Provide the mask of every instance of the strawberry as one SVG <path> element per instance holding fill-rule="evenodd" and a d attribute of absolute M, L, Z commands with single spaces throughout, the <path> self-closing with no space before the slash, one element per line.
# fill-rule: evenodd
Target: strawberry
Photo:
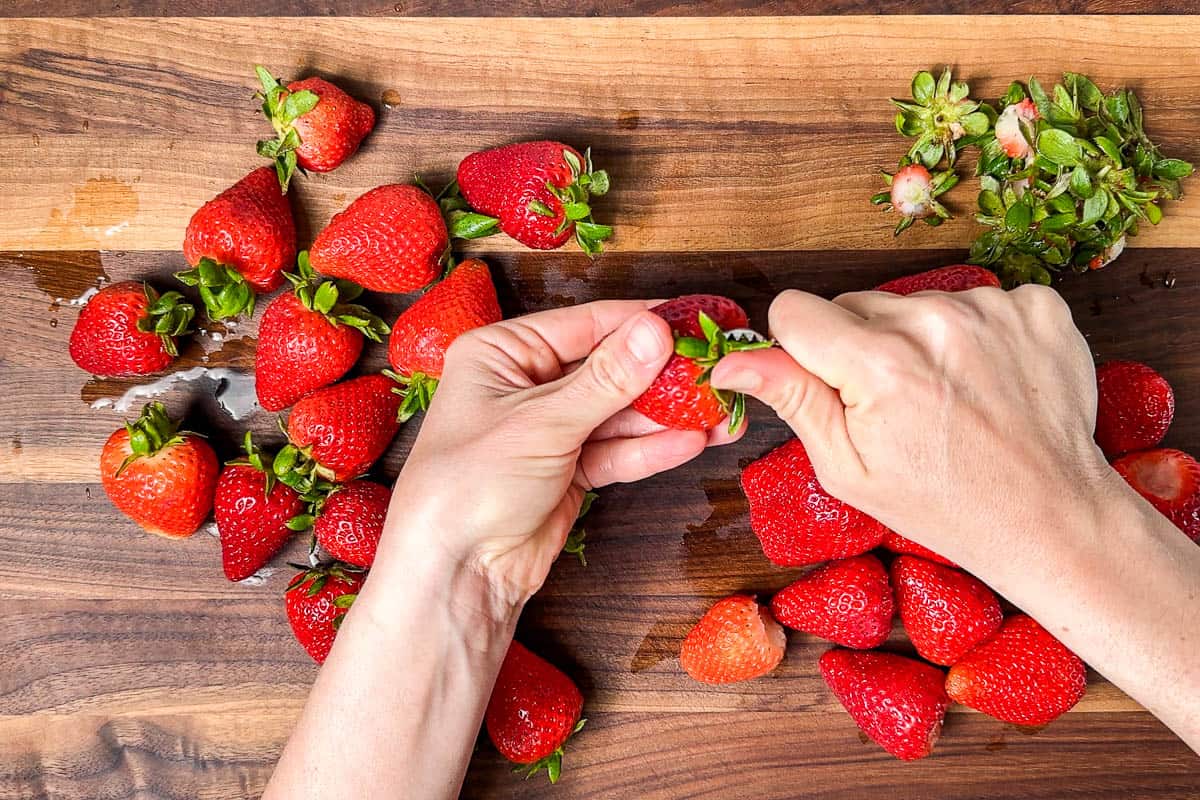
<path fill-rule="evenodd" d="M 164 370 L 178 355 L 176 337 L 186 334 L 195 309 L 183 300 L 182 294 L 172 291 L 160 295 L 147 284 L 129 281 L 110 285 L 96 293 L 82 309 L 70 337 L 69 348 L 70 356 L 80 368 L 95 375 L 106 377 L 145 375 Z"/>
<path fill-rule="evenodd" d="M 878 647 L 887 639 L 891 629 L 895 606 L 887 571 L 876 556 L 868 554 L 830 562 L 811 571 L 775 595 L 771 602 L 771 609 L 776 619 L 787 627 L 827 639 L 847 647 L 862 649 Z"/>
<path fill-rule="evenodd" d="M 368 568 L 372 566 L 383 529 L 392 492 L 387 486 L 365 480 L 354 480 L 335 490 L 323 501 L 313 527 L 314 535 L 322 547 L 335 559 L 361 567 Z"/>
<path fill-rule="evenodd" d="M 1095 439 L 1109 458 L 1128 452 L 1156 447 L 1162 440 L 1173 419 L 1175 407 L 1174 393 L 1169 383 L 1157 372 L 1145 364 L 1129 361 L 1111 361 L 1099 366 L 1096 371 L 1098 390 L 1098 403 Z"/>
<path fill-rule="evenodd" d="M 400 414 L 401 421 L 405 421 L 418 411 L 426 410 L 441 377 L 446 351 L 454 339 L 469 330 L 499 321 L 503 318 L 487 264 L 477 259 L 468 259 L 453 269 L 446 278 L 432 287 L 399 316 L 392 328 L 387 356 L 395 373 L 388 373 L 402 385 L 397 390 L 403 398 Z"/>
<path fill-rule="evenodd" d="M 1200 464 L 1191 456 L 1176 449 L 1156 449 L 1126 455 L 1113 462 L 1113 466 L 1131 486 L 1194 541 L 1200 542 Z"/>
<path fill-rule="evenodd" d="M 726 353 L 768 347 L 773 345 L 747 329 L 748 321 L 744 310 L 730 299 L 721 296 L 697 294 L 683 296 L 656 306 L 652 311 L 667 321 L 675 336 L 675 351 L 651 386 L 632 403 L 632 407 L 655 422 L 670 428 L 688 430 L 711 430 L 728 417 L 730 432 L 736 431 L 744 418 L 745 400 L 742 394 L 730 394 L 712 388 L 707 381 L 712 368 Z"/>
<path fill-rule="evenodd" d="M 400 427 L 397 416 L 401 400 L 392 390 L 394 382 L 385 376 L 376 374 L 359 377 L 317 390 L 304 397 L 293 407 L 287 423 L 287 434 L 293 447 L 283 449 L 289 459 L 298 458 L 294 450 L 318 463 L 317 474 L 330 480 L 344 482 L 365 472 L 385 451 Z"/>
<path fill-rule="evenodd" d="M 184 538 L 192 535 L 206 519 L 211 511 L 219 466 L 214 452 L 207 442 L 195 433 L 179 430 L 179 422 L 170 420 L 162 403 L 154 402 L 146 405 L 138 419 L 113 433 L 102 448 L 100 466 L 102 485 L 114 506 L 148 532 L 169 538 Z"/>
<path fill-rule="evenodd" d="M 909 163 L 905 160 L 895 174 L 883 173 L 885 182 L 890 188 L 873 196 L 872 203 L 885 206 L 885 210 L 898 212 L 902 216 L 894 231 L 894 235 L 899 235 L 917 220 L 923 220 L 931 226 L 937 226 L 950 217 L 949 212 L 936 198 L 948 191 L 959 181 L 953 169 L 934 173 L 919 163 Z"/>
<path fill-rule="evenodd" d="M 268 305 L 261 320 L 255 357 L 255 387 L 260 406 L 269 411 L 279 411 L 293 404 L 307 393 L 335 382 L 353 367 L 362 351 L 364 336 L 376 342 L 389 331 L 388 325 L 363 306 L 351 303 L 363 291 L 357 285 L 344 281 L 321 281 L 310 267 L 307 252 L 299 254 L 297 274 L 285 273 L 285 277 L 293 284 L 294 292 L 281 294 Z"/>
<path fill-rule="evenodd" d="M 792 439 L 746 467 L 742 472 L 741 485 L 749 503 L 751 528 L 758 537 L 767 558 L 780 566 L 799 566 L 858 555 L 879 546 L 887 529 L 875 519 L 830 495 L 822 488 L 802 443 L 797 439 Z"/>
<path fill-rule="evenodd" d="M 765 606 L 760 606 L 752 596 L 734 595 L 720 600 L 709 609 L 686 636 L 680 651 L 680 665 L 694 679 L 703 683 L 716 685 L 738 682 L 759 677 L 772 671 L 782 660 L 786 646 L 785 632 Z"/>
<path fill-rule="evenodd" d="M 552 141 L 537 141 L 514 144 L 474 153 L 464 159 L 457 169 L 457 185 L 464 201 L 475 213 L 463 212 L 461 202 L 449 204 L 453 236 L 461 238 L 476 238 L 494 233 L 497 228 L 528 247 L 545 250 L 560 248 L 573 234 L 584 252 L 592 256 L 602 251 L 602 241 L 612 236 L 612 228 L 591 221 L 590 195 L 604 195 L 609 189 L 609 180 L 605 171 L 593 169 L 589 149 L 583 155 L 567 145 Z"/>
<path fill-rule="evenodd" d="M 1032 153 L 1032 143 L 1035 133 L 1034 124 L 1039 118 L 1037 107 L 1031 99 L 1027 98 L 1004 108 L 995 123 L 995 136 L 1005 154 L 1010 158 L 1024 159 Z"/>
<path fill-rule="evenodd" d="M 365 578 L 362 570 L 335 562 L 334 564 L 304 569 L 292 578 L 285 592 L 285 606 L 288 619 L 296 638 L 317 664 L 323 664 L 328 656 L 343 618 L 361 589 Z"/>
<path fill-rule="evenodd" d="M 1021 725 L 1045 725 L 1071 708 L 1083 697 L 1086 690 L 1086 670 L 1083 662 L 1029 616 L 1015 613 L 1005 621 L 997 634 L 960 659 L 950 670 L 945 683 L 946 691 L 953 700 L 1006 722 Z"/>
<path fill-rule="evenodd" d="M 545 768 L 551 783 L 556 783 L 560 775 L 565 741 L 584 726 L 585 720 L 581 718 L 583 695 L 567 675 L 514 640 L 511 644 L 501 665 L 485 714 L 486 729 L 493 744 L 504 757 L 517 764 L 528 766 L 519 770 L 528 778 Z"/>
<path fill-rule="evenodd" d="M 925 547 L 889 529 L 884 534 L 881 546 L 894 553 L 918 556 L 926 560 L 951 567 L 958 567 L 953 562 Z"/>
<path fill-rule="evenodd" d="M 936 664 L 949 665 L 956 662 L 973 648 L 994 634 L 1002 625 L 1003 615 L 997 596 L 978 579 L 962 571 L 913 556 L 903 555 L 893 561 L 891 568 L 892 581 L 901 618 L 907 634 L 921 657 Z"/>
<path fill-rule="evenodd" d="M 175 274 L 186 285 L 198 287 L 210 318 L 217 319 L 253 313 L 256 292 L 271 292 L 283 283 L 282 271 L 295 260 L 296 237 L 292 211 L 286 195 L 281 192 L 274 172 L 269 166 L 257 169 L 204 205 L 193 215 L 187 227 L 183 247 L 184 255 L 193 269 Z"/>
<path fill-rule="evenodd" d="M 826 683 L 861 730 L 893 756 L 907 762 L 929 756 L 940 734 L 950 700 L 944 687 L 944 676 L 940 669 L 909 658 L 887 652 L 834 649 L 823 654 L 819 660 L 820 671 Z"/>
<path fill-rule="evenodd" d="M 447 229 L 437 202 L 426 192 L 416 186 L 394 184 L 377 187 L 365 193 L 332 218 L 328 226 L 318 234 L 310 251 L 312 267 L 323 274 L 352 281 L 372 291 L 405 293 L 424 287 L 443 274 L 441 263 L 449 248 Z"/>
<path fill-rule="evenodd" d="M 317 77 L 291 82 L 285 87 L 262 66 L 255 66 L 261 86 L 262 111 L 274 128 L 277 139 L 258 141 L 258 153 L 273 160 L 281 188 L 286 192 L 291 178 L 297 168 L 323 173 L 331 171 L 356 152 L 362 140 L 375 126 L 375 112 L 370 106 L 353 98 L 334 84 Z"/>
<path fill-rule="evenodd" d="M 1001 287 L 1000 279 L 992 272 L 982 267 L 960 264 L 933 269 L 918 273 L 897 278 L 879 285 L 876 290 L 902 295 L 908 295 L 922 291 L 932 291 L 955 292 L 981 287 Z"/>

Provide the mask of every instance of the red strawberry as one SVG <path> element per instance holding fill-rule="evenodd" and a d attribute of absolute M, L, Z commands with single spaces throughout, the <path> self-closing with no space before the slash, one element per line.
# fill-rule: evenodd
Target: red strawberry
<path fill-rule="evenodd" d="M 879 285 L 876 290 L 902 295 L 908 295 L 922 291 L 958 292 L 981 287 L 1000 287 L 1001 283 L 995 273 L 982 267 L 967 265 L 951 265 L 897 278 Z"/>
<path fill-rule="evenodd" d="M 130 281 L 111 285 L 97 292 L 82 309 L 70 337 L 69 352 L 76 364 L 87 372 L 104 377 L 144 375 L 164 370 L 178 355 L 175 338 L 188 333 L 188 326 L 194 315 L 194 307 L 182 301 L 182 294 L 173 291 L 160 295 L 147 284 Z"/>
<path fill-rule="evenodd" d="M 211 318 L 216 319 L 253 313 L 255 292 L 271 292 L 283 283 L 282 271 L 294 261 L 296 254 L 296 237 L 291 207 L 270 167 L 257 169 L 204 205 L 193 215 L 186 230 L 183 250 L 188 263 L 195 268 L 175 275 L 188 286 L 197 286 Z"/>
<path fill-rule="evenodd" d="M 1126 455 L 1113 462 L 1113 466 L 1131 486 L 1194 541 L 1200 541 L 1200 464 L 1191 456 L 1176 449 L 1156 449 Z"/>
<path fill-rule="evenodd" d="M 936 664 L 949 665 L 956 662 L 974 647 L 990 637 L 1000 628 L 1003 618 L 1001 607 L 994 593 L 978 579 L 962 571 L 913 556 L 900 556 L 892 562 L 891 572 L 901 619 L 908 635 L 920 656 Z"/>
<path fill-rule="evenodd" d="M 397 415 L 401 400 L 393 391 L 394 382 L 385 376 L 376 374 L 360 377 L 314 391 L 295 404 L 288 418 L 287 432 L 292 445 L 320 465 L 318 471 L 323 477 L 343 483 L 365 472 L 385 451 L 399 429 Z"/>
<path fill-rule="evenodd" d="M 475 238 L 492 234 L 497 227 L 512 238 L 534 249 L 555 249 L 562 246 L 573 234 L 584 252 L 592 256 L 602 250 L 602 241 L 612 236 L 612 228 L 592 222 L 589 196 L 606 194 L 610 181 L 605 171 L 593 169 L 589 150 L 583 155 L 567 145 L 552 141 L 537 141 L 514 144 L 471 154 L 460 163 L 457 173 L 457 185 L 466 203 L 478 213 L 464 213 L 452 209 L 453 235 L 462 238 Z"/>
<path fill-rule="evenodd" d="M 392 492 L 388 487 L 367 480 L 354 480 L 333 492 L 324 501 L 312 527 L 317 540 L 333 558 L 367 569 L 372 566 L 383 529 Z"/>
<path fill-rule="evenodd" d="M 749 502 L 751 528 L 758 537 L 767 558 L 780 566 L 801 566 L 860 554 L 879 546 L 887 529 L 873 518 L 828 494 L 821 486 L 802 443 L 797 439 L 792 439 L 746 467 L 741 476 L 742 488 Z"/>
<path fill-rule="evenodd" d="M 757 678 L 770 672 L 781 662 L 787 644 L 784 631 L 765 606 L 760 606 L 752 596 L 734 595 L 719 601 L 708 610 L 686 636 L 680 651 L 680 665 L 693 679 L 706 684 L 726 684 Z"/>
<path fill-rule="evenodd" d="M 946 711 L 951 702 L 944 689 L 944 675 L 938 668 L 892 653 L 834 649 L 823 654 L 819 661 L 822 677 L 861 730 L 893 756 L 907 761 L 929 756 L 940 734 Z"/>
<path fill-rule="evenodd" d="M 953 562 L 925 547 L 889 529 L 885 531 L 881 546 L 894 553 L 912 555 L 950 567 L 958 567 Z"/>
<path fill-rule="evenodd" d="M 1045 725 L 1072 708 L 1086 692 L 1086 670 L 1083 662 L 1029 616 L 1015 613 L 1006 620 L 998 633 L 963 657 L 951 668 L 945 682 L 946 690 L 953 700 L 1007 722 L 1022 725 Z"/>
<path fill-rule="evenodd" d="M 545 768 L 551 782 L 555 784 L 560 776 L 564 745 L 568 738 L 583 727 L 585 720 L 581 719 L 583 696 L 568 676 L 514 640 L 511 644 L 499 671 L 485 714 L 485 723 L 490 739 L 501 754 L 514 763 L 530 766 L 520 770 L 528 778 Z"/>
<path fill-rule="evenodd" d="M 868 554 L 830 562 L 811 571 L 775 595 L 771 602 L 771 609 L 776 619 L 787 627 L 827 639 L 847 647 L 862 649 L 878 647 L 887 639 L 891 629 L 895 608 L 887 571 L 876 556 Z"/>
<path fill-rule="evenodd" d="M 905 159 L 895 174 L 884 173 L 884 181 L 890 188 L 872 197 L 872 203 L 886 206 L 886 210 L 900 213 L 901 219 L 893 232 L 897 236 L 919 219 L 924 220 L 931 226 L 935 226 L 950 218 L 950 214 L 936 198 L 957 184 L 958 178 L 953 169 L 931 174 L 922 164 L 907 164 Z"/>
<path fill-rule="evenodd" d="M 350 303 L 363 291 L 357 285 L 344 281 L 321 281 L 312 270 L 307 254 L 303 252 L 299 255 L 297 274 L 285 273 L 285 277 L 294 285 L 296 291 L 279 295 L 267 307 L 260 322 L 255 359 L 255 386 L 260 406 L 269 411 L 279 411 L 293 404 L 309 392 L 335 382 L 354 366 L 362 350 L 364 335 L 376 342 L 389 331 L 388 326 L 363 306 Z"/>
<path fill-rule="evenodd" d="M 426 192 L 412 185 L 393 184 L 378 187 L 365 193 L 332 218 L 329 224 L 317 237 L 310 251 L 311 265 L 323 274 L 352 281 L 372 291 L 404 293 L 424 287 L 442 274 L 441 262 L 449 247 L 447 229 L 437 202 Z"/>
<path fill-rule="evenodd" d="M 138 419 L 113 433 L 103 447 L 100 458 L 100 471 L 102 484 L 113 505 L 148 532 L 169 538 L 183 538 L 192 535 L 207 518 L 211 510 L 219 465 L 211 446 L 196 434 L 179 430 L 179 423 L 168 418 L 164 405 L 156 402 L 145 405 Z"/>
<path fill-rule="evenodd" d="M 632 403 L 632 407 L 655 422 L 670 428 L 688 430 L 711 430 L 729 417 L 729 431 L 736 431 L 744 416 L 744 396 L 715 390 L 708 382 L 708 375 L 721 357 L 730 352 L 763 348 L 772 345 L 756 336 L 740 335 L 749 323 L 744 310 L 726 297 L 696 294 L 683 296 L 656 306 L 653 311 L 668 322 L 676 338 L 675 351 L 653 384 Z M 726 335 L 733 330 L 740 331 L 736 336 Z"/>
<path fill-rule="evenodd" d="M 432 287 L 399 316 L 392 328 L 389 344 L 389 360 L 395 372 L 392 376 L 404 386 L 400 391 L 404 399 L 400 414 L 401 421 L 406 420 L 419 410 L 427 409 L 442 373 L 446 350 L 458 336 L 472 329 L 499 321 L 503 318 L 487 264 L 477 259 L 468 259 L 454 268 L 446 278 Z"/>
<path fill-rule="evenodd" d="M 1128 452 L 1153 448 L 1161 442 L 1173 419 L 1175 407 L 1174 393 L 1168 382 L 1152 368 L 1139 362 L 1123 361 L 1112 361 L 1097 367 L 1098 403 L 1095 440 L 1109 458 Z"/>
<path fill-rule="evenodd" d="M 273 159 L 281 187 L 286 192 L 296 167 L 321 173 L 331 171 L 356 152 L 363 138 L 374 128 L 375 112 L 368 104 L 356 100 L 334 84 L 317 77 L 312 77 L 283 86 L 263 66 L 255 66 L 262 88 L 263 112 L 276 131 L 277 139 L 260 141 L 258 147 L 259 154 Z"/>
<path fill-rule="evenodd" d="M 361 570 L 336 563 L 304 570 L 294 576 L 285 593 L 286 612 L 295 637 L 317 664 L 323 664 L 332 647 L 343 617 L 361 589 L 365 578 Z"/>

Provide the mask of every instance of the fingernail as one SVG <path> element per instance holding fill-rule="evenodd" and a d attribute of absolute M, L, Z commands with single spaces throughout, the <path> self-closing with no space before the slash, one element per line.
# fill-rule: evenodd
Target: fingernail
<path fill-rule="evenodd" d="M 643 364 L 651 364 L 658 360 L 662 355 L 665 349 L 665 342 L 658 327 L 647 317 L 643 317 L 634 326 L 630 332 L 627 341 L 627 346 L 634 359 Z"/>

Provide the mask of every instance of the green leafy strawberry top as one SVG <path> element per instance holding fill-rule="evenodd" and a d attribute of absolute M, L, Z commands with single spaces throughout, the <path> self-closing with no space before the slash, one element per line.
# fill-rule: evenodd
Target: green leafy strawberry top
<path fill-rule="evenodd" d="M 333 326 L 346 325 L 354 328 L 373 341 L 382 341 L 382 337 L 390 332 L 390 326 L 364 306 L 352 303 L 365 291 L 359 285 L 344 279 L 324 279 L 315 272 L 310 263 L 309 254 L 306 249 L 297 256 L 297 269 L 295 273 L 284 272 L 283 276 L 293 287 L 295 295 L 306 309 L 322 314 Z"/>
<path fill-rule="evenodd" d="M 299 117 L 315 108 L 319 101 L 318 95 L 310 90 L 291 92 L 263 66 L 256 64 L 255 69 L 262 90 L 255 95 L 262 98 L 262 112 L 272 124 L 277 136 L 275 140 L 260 140 L 257 144 L 257 153 L 273 160 L 282 191 L 286 193 L 292 177 L 297 170 L 304 171 L 297 163 L 296 151 L 302 143 L 294 124 Z"/>
<path fill-rule="evenodd" d="M 677 335 L 675 339 L 675 353 L 694 362 L 701 370 L 696 380 L 697 385 L 708 384 L 712 369 L 728 353 L 772 348 L 775 343 L 752 331 L 723 331 L 717 323 L 701 310 L 697 318 L 704 338 Z M 728 430 L 732 434 L 739 429 L 745 416 L 745 396 L 740 393 L 731 393 L 709 387 L 730 419 Z"/>

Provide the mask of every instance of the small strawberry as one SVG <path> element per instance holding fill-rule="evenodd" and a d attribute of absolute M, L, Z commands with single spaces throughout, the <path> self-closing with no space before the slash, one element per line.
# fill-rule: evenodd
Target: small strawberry
<path fill-rule="evenodd" d="M 353 98 L 337 86 L 317 77 L 291 82 L 285 87 L 262 66 L 255 66 L 261 86 L 262 111 L 274 128 L 277 139 L 258 141 L 258 154 L 273 160 L 281 188 L 285 193 L 296 168 L 322 173 L 331 171 L 356 152 L 362 140 L 375 126 L 375 112 L 370 106 Z"/>
<path fill-rule="evenodd" d="M 764 553 L 773 563 L 783 566 L 799 566 L 858 555 L 879 546 L 887 529 L 875 519 L 828 494 L 820 484 L 807 453 L 799 439 L 793 439 L 747 466 L 742 472 L 741 485 L 749 503 L 751 528 L 759 539 Z"/>
<path fill-rule="evenodd" d="M 944 675 L 940 669 L 909 658 L 887 652 L 834 649 L 823 654 L 818 662 L 822 677 L 861 730 L 889 753 L 902 760 L 915 760 L 929 756 L 940 734 L 950 700 L 944 687 Z"/>
<path fill-rule="evenodd" d="M 902 295 L 908 295 L 922 291 L 936 291 L 951 292 L 964 291 L 981 287 L 1000 287 L 1001 283 L 996 274 L 985 268 L 971 265 L 951 265 L 897 278 L 879 285 L 876 290 Z"/>
<path fill-rule="evenodd" d="M 399 429 L 397 416 L 401 400 L 392 390 L 395 383 L 385 376 L 376 374 L 359 377 L 314 391 L 295 404 L 288 418 L 287 433 L 293 448 L 319 464 L 317 472 L 321 477 L 338 482 L 345 482 L 365 472 L 386 450 Z M 297 458 L 286 446 L 280 453 L 290 453 L 289 458 Z"/>
<path fill-rule="evenodd" d="M 893 561 L 891 568 L 892 581 L 901 618 L 907 634 L 920 656 L 936 664 L 949 665 L 956 662 L 973 648 L 994 634 L 1002 625 L 1003 615 L 997 596 L 978 579 L 960 570 L 938 564 L 913 556 L 902 555 Z"/>
<path fill-rule="evenodd" d="M 1035 137 L 1034 123 L 1040 118 L 1037 108 L 1032 99 L 1026 98 L 1019 102 L 1006 106 L 995 122 L 995 135 L 1005 154 L 1010 158 L 1026 158 L 1032 154 L 1032 143 Z"/>
<path fill-rule="evenodd" d="M 388 373 L 402 385 L 396 390 L 403 398 L 400 414 L 401 421 L 405 421 L 418 411 L 426 410 L 441 377 L 446 350 L 458 336 L 472 329 L 499 321 L 503 318 L 487 264 L 477 259 L 468 259 L 453 269 L 446 278 L 433 286 L 400 315 L 393 326 L 389 341 L 388 356 L 394 373 Z"/>
<path fill-rule="evenodd" d="M 958 176 L 953 170 L 931 173 L 923 164 L 902 162 L 901 166 L 895 174 L 883 173 L 885 182 L 891 188 L 872 197 L 872 203 L 886 206 L 885 210 L 898 212 L 902 216 L 894 231 L 894 235 L 899 235 L 917 220 L 922 220 L 931 226 L 937 226 L 951 217 L 949 212 L 936 198 L 948 191 L 958 182 Z"/>
<path fill-rule="evenodd" d="M 179 423 L 170 419 L 161 403 L 154 402 L 146 405 L 138 419 L 113 433 L 103 447 L 100 458 L 100 472 L 103 487 L 114 506 L 148 532 L 169 538 L 184 538 L 192 535 L 206 519 L 211 511 L 219 466 L 214 452 L 207 442 L 195 433 L 179 430 Z"/>
<path fill-rule="evenodd" d="M 612 236 L 612 228 L 591 221 L 590 195 L 604 195 L 609 189 L 609 180 L 605 171 L 593 169 L 589 149 L 583 154 L 564 144 L 552 141 L 537 141 L 514 144 L 474 153 L 463 159 L 457 171 L 457 185 L 464 201 L 474 212 L 467 212 L 452 198 L 444 206 L 450 213 L 453 236 L 460 238 L 476 238 L 494 233 L 497 228 L 528 247 L 545 250 L 560 248 L 573 234 L 584 252 L 592 256 L 602 251 L 602 241 Z"/>
<path fill-rule="evenodd" d="M 1129 361 L 1111 361 L 1097 367 L 1098 403 L 1095 440 L 1109 458 L 1128 452 L 1156 447 L 1162 440 L 1173 419 L 1175 407 L 1174 393 L 1169 383 L 1157 372 L 1145 364 Z"/>
<path fill-rule="evenodd" d="M 385 323 L 363 306 L 352 304 L 362 290 L 357 285 L 344 281 L 322 281 L 311 268 L 307 253 L 299 254 L 297 274 L 284 273 L 295 291 L 277 296 L 267 307 L 260 322 L 255 359 L 255 386 L 259 404 L 268 411 L 279 411 L 293 404 L 309 392 L 335 382 L 354 366 L 362 350 L 364 336 L 378 342 L 390 330 Z"/>
<path fill-rule="evenodd" d="M 529 766 L 518 769 L 528 778 L 545 769 L 551 783 L 556 783 L 560 776 L 565 742 L 583 727 L 586 720 L 581 719 L 583 695 L 567 675 L 514 640 L 511 644 L 499 671 L 485 714 L 486 729 L 493 744 L 504 757 L 517 764 Z"/>
<path fill-rule="evenodd" d="M 147 284 L 129 281 L 110 285 L 96 293 L 82 309 L 70 337 L 69 348 L 70 356 L 80 368 L 95 375 L 106 377 L 145 375 L 164 370 L 178 355 L 175 337 L 186 334 L 195 309 L 183 300 L 182 294 L 172 291 L 160 295 Z"/>
<path fill-rule="evenodd" d="M 772 671 L 782 660 L 786 646 L 785 632 L 765 606 L 760 606 L 752 596 L 734 595 L 719 601 L 708 610 L 686 636 L 680 651 L 680 664 L 687 674 L 699 682 L 716 685 L 743 681 L 759 677 Z"/>
<path fill-rule="evenodd" d="M 288 619 L 296 638 L 317 664 L 323 664 L 331 649 L 342 620 L 362 587 L 365 577 L 362 570 L 342 564 L 325 565 L 301 570 L 290 582 L 285 592 L 285 606 Z"/>
<path fill-rule="evenodd" d="M 367 569 L 372 566 L 383 530 L 392 491 L 386 486 L 366 480 L 354 480 L 330 493 L 321 505 L 312 529 L 319 544 L 335 559 Z"/>
<path fill-rule="evenodd" d="M 889 529 L 885 533 L 881 543 L 882 547 L 894 553 L 912 555 L 940 564 L 951 567 L 957 567 L 956 564 L 933 551 Z"/>
<path fill-rule="evenodd" d="M 683 296 L 656 306 L 652 311 L 667 321 L 675 336 L 675 351 L 651 386 L 632 403 L 632 407 L 653 421 L 670 428 L 689 430 L 711 430 L 728 417 L 730 432 L 736 431 L 744 420 L 745 398 L 740 393 L 730 394 L 713 388 L 707 381 L 712 368 L 726 353 L 772 347 L 772 343 L 747 330 L 748 321 L 744 310 L 730 299 L 721 296 L 697 294 Z"/>
<path fill-rule="evenodd" d="M 1021 725 L 1045 725 L 1072 708 L 1086 692 L 1086 670 L 1083 662 L 1029 616 L 1016 613 L 1007 619 L 997 634 L 960 659 L 950 670 L 945 682 L 946 691 L 953 700 L 1006 722 Z"/>
<path fill-rule="evenodd" d="M 1200 542 L 1200 464 L 1191 456 L 1176 449 L 1155 449 L 1126 455 L 1113 462 L 1113 466 L 1131 486 L 1194 541 Z"/>
<path fill-rule="evenodd" d="M 319 233 L 310 250 L 311 265 L 320 273 L 354 282 L 373 292 L 407 293 L 427 285 L 443 274 L 441 263 L 449 248 L 447 229 L 437 202 L 426 192 L 416 186 L 393 184 L 372 189 L 355 200 L 344 210 L 334 216 L 327 227 Z"/>
<path fill-rule="evenodd" d="M 886 640 L 891 630 L 895 607 L 887 571 L 876 556 L 868 554 L 830 562 L 809 572 L 774 596 L 771 602 L 771 609 L 776 619 L 787 627 L 827 639 L 842 646 L 860 649 L 876 648 Z"/>

